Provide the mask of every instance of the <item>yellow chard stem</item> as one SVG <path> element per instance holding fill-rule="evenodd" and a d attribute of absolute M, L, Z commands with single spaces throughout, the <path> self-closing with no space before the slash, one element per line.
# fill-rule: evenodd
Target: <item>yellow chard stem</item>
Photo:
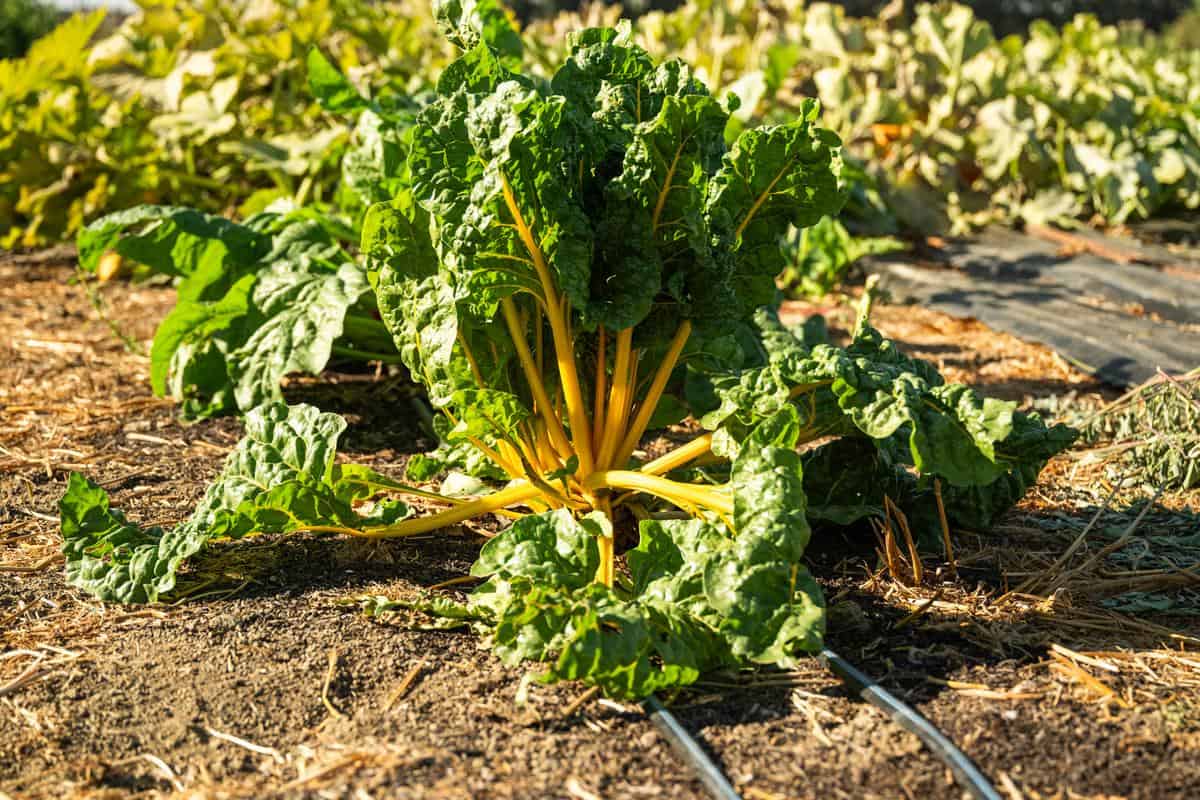
<path fill-rule="evenodd" d="M 601 445 L 601 438 L 603 430 L 602 422 L 604 417 L 607 382 L 606 362 L 607 358 L 606 349 L 606 330 L 600 326 L 598 334 L 598 350 L 597 354 L 594 385 L 593 418 L 593 448 L 598 451 Z"/>
<path fill-rule="evenodd" d="M 695 439 L 656 459 L 647 463 L 640 468 L 639 472 L 651 475 L 661 475 L 684 465 L 711 452 L 713 435 L 709 433 Z"/>
<path fill-rule="evenodd" d="M 618 447 L 621 440 L 621 432 L 627 429 L 630 415 L 633 409 L 638 380 L 641 350 L 633 350 L 631 354 L 630 367 L 630 372 L 626 388 L 624 402 L 620 417 L 623 425 L 614 432 Z"/>
<path fill-rule="evenodd" d="M 571 449 L 560 419 L 553 412 L 553 406 L 529 348 L 514 301 L 509 297 L 501 300 L 501 309 L 518 357 L 534 400 L 540 414 L 547 423 L 549 436 L 557 449 Z"/>
<path fill-rule="evenodd" d="M 534 313 L 535 349 L 535 358 L 537 369 L 539 374 L 544 374 L 544 337 L 542 319 L 542 311 L 540 305 L 535 304 Z"/>
<path fill-rule="evenodd" d="M 804 394 L 809 393 L 816 389 L 831 385 L 834 382 L 831 380 L 825 380 L 803 384 L 798 384 L 789 390 L 789 399 L 793 400 Z"/>
<path fill-rule="evenodd" d="M 528 461 L 538 470 L 539 474 L 544 474 L 559 469 L 562 465 L 556 454 L 551 450 L 548 455 L 538 445 L 538 439 L 533 427 L 527 421 L 522 424 L 524 435 L 515 439 L 515 443 Z"/>
<path fill-rule="evenodd" d="M 564 316 L 561 314 L 551 319 L 552 331 L 557 326 L 559 332 L 554 334 L 556 359 L 558 364 L 560 379 L 567 408 L 567 415 L 573 431 L 574 452 L 578 455 L 583 474 L 592 470 L 594 464 L 591 443 L 591 435 L 592 429 L 587 416 L 577 369 L 572 338 L 566 325 Z"/>
<path fill-rule="evenodd" d="M 355 536 L 363 536 L 363 531 L 356 529 L 339 526 L 319 525 L 302 525 L 291 532 L 330 533 L 332 533 Z"/>
<path fill-rule="evenodd" d="M 601 444 L 596 463 L 597 468 L 605 469 L 611 466 L 624 426 L 624 416 L 629 388 L 632 335 L 632 328 L 627 328 L 617 333 L 613 381 L 607 408 L 604 429 L 601 438 Z"/>
<path fill-rule="evenodd" d="M 432 515 L 405 520 L 385 527 L 367 529 L 354 532 L 354 535 L 369 538 L 397 538 L 425 533 L 462 522 L 472 518 L 499 511 L 508 506 L 518 504 L 537 497 L 541 492 L 537 487 L 525 481 L 520 481 L 495 493 Z"/>
<path fill-rule="evenodd" d="M 622 465 L 626 463 L 642 437 L 659 402 L 663 392 L 689 336 L 692 327 L 690 321 L 685 320 L 680 325 L 663 360 L 657 370 L 646 396 L 640 406 L 637 415 L 617 450 L 613 465 Z"/>
<path fill-rule="evenodd" d="M 692 505 L 704 507 L 723 515 L 731 515 L 733 511 L 733 500 L 718 488 L 678 482 L 641 472 L 621 470 L 612 470 L 592 473 L 583 481 L 586 489 L 623 489 L 636 491 L 660 497 L 678 505 Z"/>
<path fill-rule="evenodd" d="M 534 424 L 535 430 L 535 446 L 540 457 L 540 460 L 546 463 L 552 463 L 560 459 L 560 455 L 556 452 L 548 437 L 546 424 L 543 420 L 537 419 Z"/>
<path fill-rule="evenodd" d="M 557 451 L 559 460 L 565 463 L 574 455 L 576 455 L 576 451 L 568 445 L 565 449 L 561 449 Z M 562 419 L 562 405 L 561 394 L 556 392 L 554 396 L 554 412 L 557 419 Z"/>
<path fill-rule="evenodd" d="M 518 470 L 495 450 L 477 438 L 467 437 L 472 446 L 484 453 L 494 463 L 503 470 L 512 478 L 516 479 L 522 477 L 522 472 Z M 455 415 L 443 406 L 440 411 L 449 419 L 452 425 L 457 426 L 459 422 Z"/>
<path fill-rule="evenodd" d="M 462 348 L 475 381 L 481 389 L 487 388 L 478 364 L 472 353 L 460 329 L 456 335 L 457 340 Z"/>
<path fill-rule="evenodd" d="M 487 457 L 508 474 L 510 478 L 517 479 L 523 477 L 523 470 L 517 468 L 518 461 L 511 461 L 492 448 L 482 441 L 474 437 L 468 437 L 468 441 L 477 449 L 484 453 Z"/>
<path fill-rule="evenodd" d="M 503 440 L 497 440 L 497 449 L 507 462 L 514 465 L 522 463 L 522 455 L 514 445 L 507 441 Z M 520 474 L 524 474 L 526 471 L 523 467 Z"/>
<path fill-rule="evenodd" d="M 517 232 L 530 255 L 542 286 L 547 316 L 550 324 L 556 359 L 569 419 L 574 435 L 574 450 L 579 458 L 582 474 L 592 471 L 593 462 L 590 438 L 592 428 L 588 424 L 574 353 L 574 346 L 565 314 L 565 301 L 560 303 L 560 297 L 540 246 L 534 238 L 532 230 L 524 219 L 507 178 L 501 174 L 501 187 L 505 202 L 513 218 Z M 544 413 L 549 413 L 550 406 L 546 404 Z"/>
<path fill-rule="evenodd" d="M 385 491 L 389 493 L 418 497 L 432 501 L 445 503 L 451 506 L 459 506 L 473 501 L 459 497 L 443 495 L 436 492 L 423 490 L 412 487 L 397 488 L 387 487 Z M 333 532 L 344 533 L 351 531 L 354 535 L 358 535 L 359 531 L 336 526 L 306 526 L 298 530 L 317 532 Z M 504 509 L 499 509 L 496 514 L 514 519 L 518 519 L 526 515 L 521 513 Z"/>
<path fill-rule="evenodd" d="M 595 580 L 611 588 L 615 577 L 615 563 L 614 536 L 599 536 L 598 542 L 600 561 Z M 599 501 L 599 510 L 607 516 L 611 524 L 612 516 L 612 508 L 609 499 L 605 497 Z"/>

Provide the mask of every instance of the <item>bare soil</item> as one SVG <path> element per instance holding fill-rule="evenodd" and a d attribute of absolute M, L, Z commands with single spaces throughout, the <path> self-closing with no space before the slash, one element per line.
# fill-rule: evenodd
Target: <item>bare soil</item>
<path fill-rule="evenodd" d="M 453 798 L 696 798 L 703 792 L 636 707 L 594 700 L 568 718 L 563 712 L 584 691 L 579 685 L 542 685 L 531 670 L 505 668 L 468 633 L 421 629 L 428 621 L 404 615 L 373 619 L 358 610 L 363 596 L 412 597 L 424 587 L 465 574 L 482 540 L 465 529 L 403 542 L 374 543 L 308 535 L 262 538 L 221 547 L 192 567 L 182 599 L 149 607 L 104 606 L 64 583 L 55 506 L 72 469 L 101 482 L 133 520 L 160 524 L 184 519 L 240 432 L 233 418 L 186 424 L 148 390 L 147 358 L 128 352 L 70 280 L 70 252 L 60 251 L 0 262 L 0 798 L 120 797 Z M 1078 451 L 1052 463 L 1041 486 L 993 532 L 956 531 L 956 561 L 929 556 L 922 586 L 878 570 L 870 536 L 822 543 L 812 555 L 831 604 L 830 645 L 912 703 L 956 740 L 1010 798 L 1194 798 L 1200 777 L 1200 617 L 1118 614 L 1103 605 L 1118 590 L 1170 591 L 1194 585 L 1186 568 L 1128 567 L 1118 551 L 1087 563 L 1111 538 L 1088 538 L 1065 568 L 1053 566 L 1108 495 L 1108 472 Z M 871 707 L 851 700 L 839 682 L 813 662 L 794 672 L 718 675 L 671 699 L 677 714 L 705 743 L 747 800 L 786 798 L 958 798 L 963 795 L 941 763 Z M 1106 393 L 1049 352 L 968 322 L 916 309 L 884 307 L 875 321 L 909 350 L 936 362 L 952 376 L 1018 401 L 1055 393 L 1095 405 Z M 289 386 L 289 395 L 348 415 L 348 456 L 400 476 L 406 454 L 428 447 L 400 382 L 384 372 L 335 373 Z M 172 302 L 171 289 L 117 284 L 103 288 L 109 317 L 143 343 Z M 1200 532 L 1200 496 L 1163 497 L 1141 526 L 1149 559 L 1160 537 Z M 1124 528 L 1137 494 L 1122 492 L 1096 529 Z M 848 312 L 838 306 L 830 317 L 845 326 Z M 1010 593 L 1029 578 L 1041 584 Z"/>

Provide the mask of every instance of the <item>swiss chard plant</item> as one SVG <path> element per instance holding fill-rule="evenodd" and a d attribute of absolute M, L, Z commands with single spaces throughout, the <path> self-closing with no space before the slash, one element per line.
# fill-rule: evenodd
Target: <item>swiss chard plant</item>
<path fill-rule="evenodd" d="M 485 581 L 461 603 L 431 597 L 420 608 L 477 626 L 505 662 L 546 661 L 552 679 L 583 679 L 616 696 L 633 697 L 691 682 L 708 670 L 758 664 L 788 665 L 822 644 L 823 595 L 803 562 L 812 531 L 880 514 L 889 497 L 917 518 L 940 497 L 952 522 L 984 525 L 1020 497 L 1048 458 L 1071 442 L 1073 433 L 942 379 L 930 365 L 907 357 L 869 326 L 869 293 L 849 345 L 830 345 L 817 323 L 788 331 L 775 316 L 785 233 L 836 213 L 843 200 L 838 139 L 818 126 L 818 107 L 809 101 L 785 124 L 745 131 L 728 147 L 724 135 L 731 110 L 678 61 L 653 62 L 624 29 L 588 29 L 572 36 L 561 68 L 548 80 L 522 75 L 489 43 L 458 27 L 463 53 L 440 77 L 435 98 L 418 114 L 409 139 L 406 175 L 390 201 L 372 206 L 364 221 L 362 247 L 378 308 L 402 358 L 440 416 L 446 457 L 474 452 L 474 465 L 502 480 L 501 488 L 419 517 L 399 501 L 363 505 L 373 496 L 417 491 L 332 458 L 340 422 L 305 406 L 268 405 L 247 417 L 248 435 L 193 519 L 169 531 L 139 529 L 109 507 L 106 495 L 81 477 L 74 478 L 61 507 L 71 580 L 105 599 L 146 600 L 173 589 L 177 566 L 215 536 L 235 538 L 254 532 L 314 530 L 374 538 L 408 538 L 497 513 L 516 520 L 485 544 L 471 573 Z M 643 449 L 648 431 L 686 420 L 693 439 L 660 453 Z"/>

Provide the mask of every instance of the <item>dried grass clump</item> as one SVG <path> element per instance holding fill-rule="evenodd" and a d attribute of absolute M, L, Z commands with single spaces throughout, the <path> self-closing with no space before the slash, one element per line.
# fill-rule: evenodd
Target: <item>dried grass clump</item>
<path fill-rule="evenodd" d="M 1200 487 L 1200 367 L 1182 376 L 1172 376 L 1163 372 L 1103 408 L 1085 422 L 1084 431 L 1091 441 L 1106 445 L 1092 452 L 1094 456 L 1117 462 L 1137 476 L 1143 484 L 1158 486 L 1166 490 L 1183 491 Z"/>

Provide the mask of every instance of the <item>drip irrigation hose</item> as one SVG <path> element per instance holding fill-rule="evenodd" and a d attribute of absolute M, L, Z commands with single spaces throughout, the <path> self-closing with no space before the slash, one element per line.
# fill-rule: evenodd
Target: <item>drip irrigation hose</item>
<path fill-rule="evenodd" d="M 818 656 L 819 660 L 857 695 L 883 711 L 897 724 L 919 737 L 928 748 L 951 770 L 960 786 L 977 800 L 1004 800 L 975 764 L 948 738 L 928 720 L 830 649 L 824 648 Z"/>
<path fill-rule="evenodd" d="M 818 656 L 822 664 L 847 685 L 854 694 L 883 711 L 896 724 L 914 734 L 951 770 L 960 786 L 977 800 L 1004 800 L 982 772 L 956 745 L 928 720 L 833 651 L 825 647 Z M 693 771 L 714 800 L 741 800 L 740 796 L 719 768 L 678 720 L 652 695 L 642 702 L 642 707 L 675 752 Z"/>
<path fill-rule="evenodd" d="M 694 772 L 714 800 L 741 800 L 740 796 L 719 768 L 673 714 L 665 708 L 653 694 L 642 702 L 643 709 L 676 753 Z"/>

